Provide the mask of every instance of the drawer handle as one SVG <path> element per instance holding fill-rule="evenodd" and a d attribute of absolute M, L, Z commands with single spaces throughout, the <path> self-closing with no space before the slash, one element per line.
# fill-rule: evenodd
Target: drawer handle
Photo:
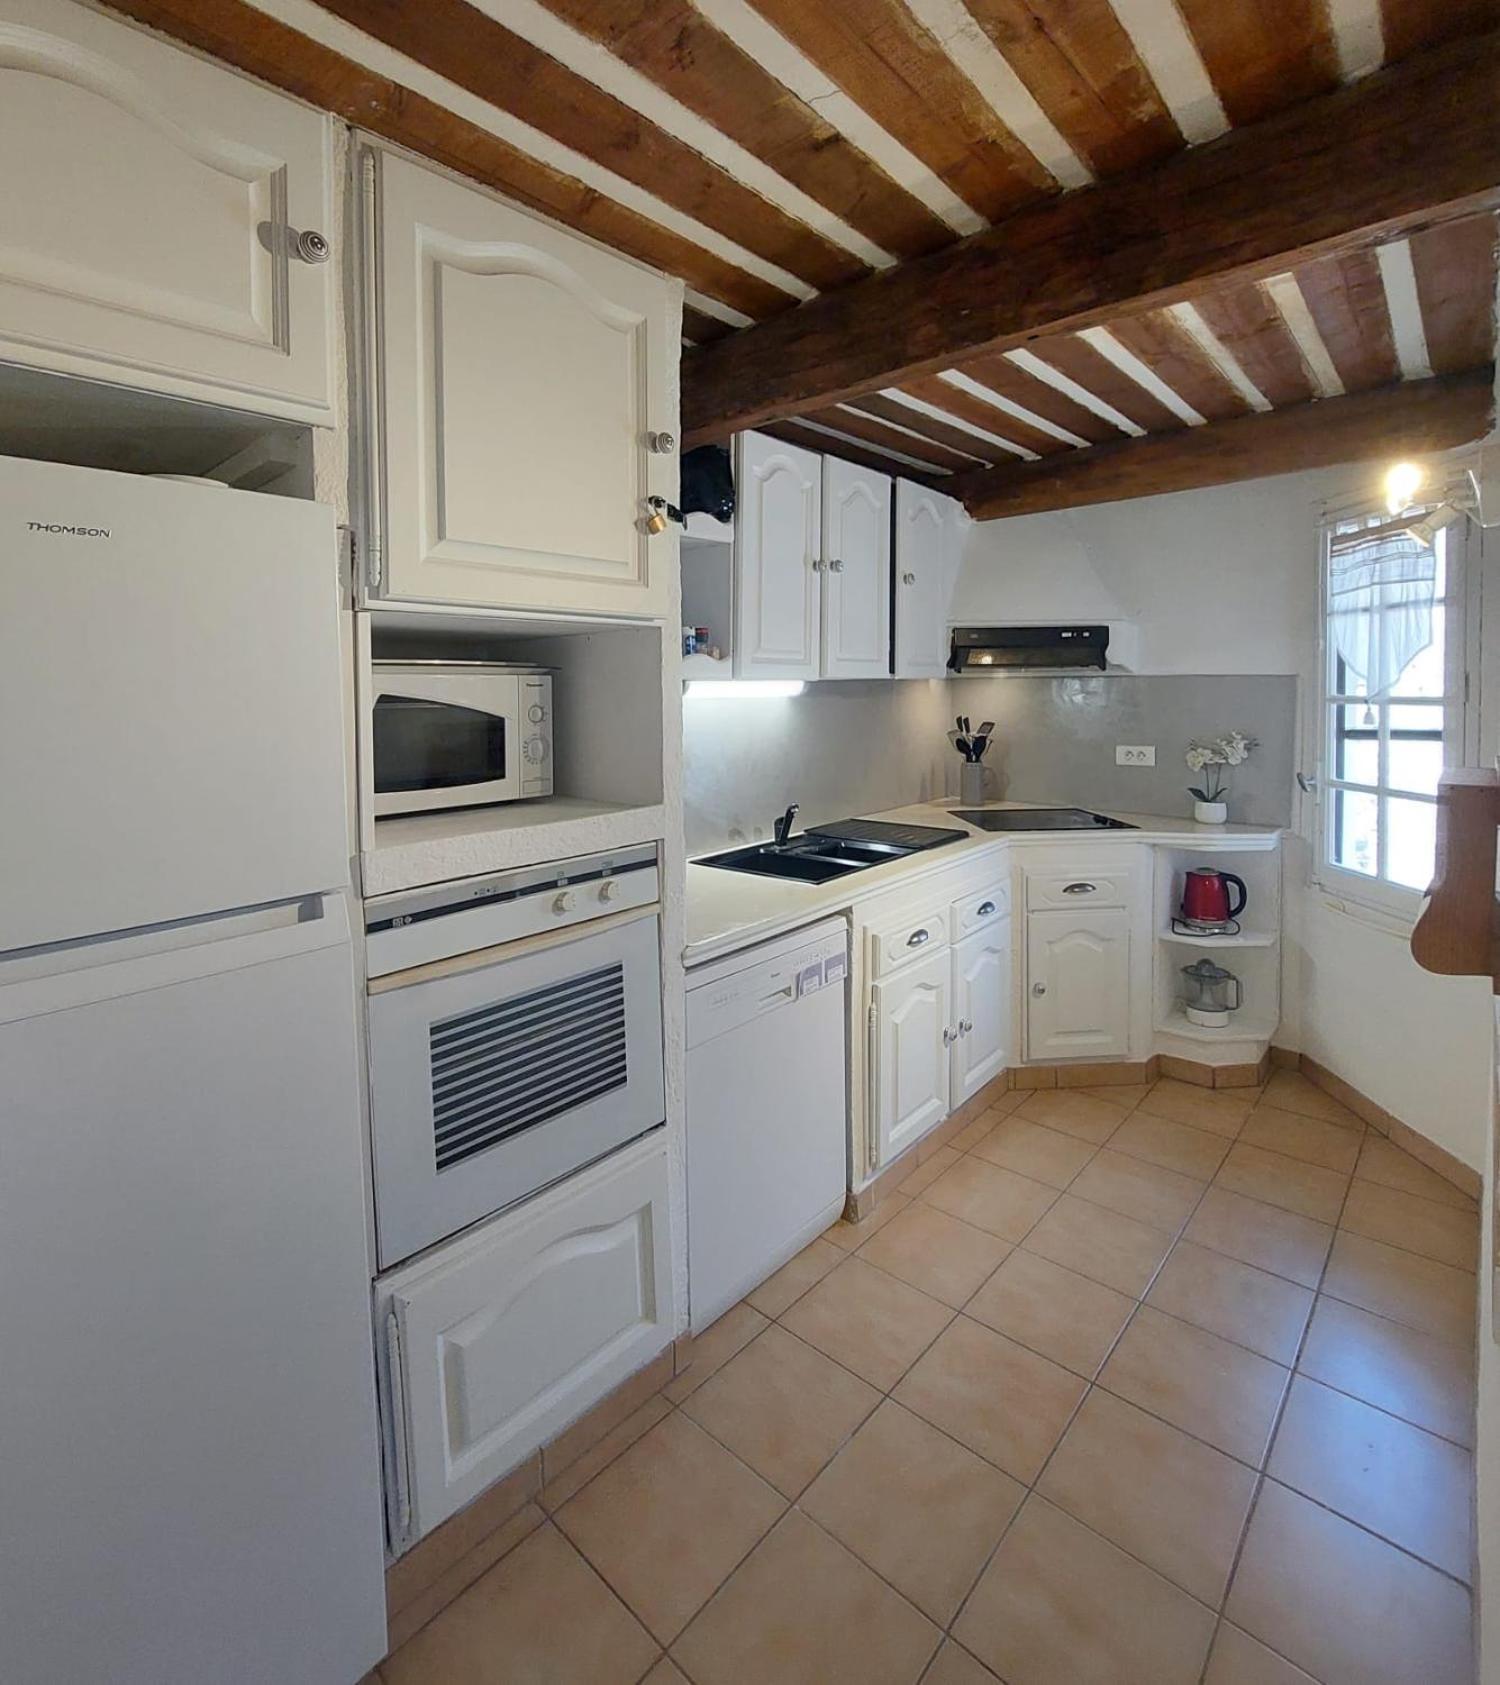
<path fill-rule="evenodd" d="M 1039 982 L 1032 985 L 1032 994 L 1037 997 L 1045 996 L 1046 988 L 1045 984 Z"/>
<path fill-rule="evenodd" d="M 1062 893 L 1070 895 L 1087 894 L 1097 892 L 1097 885 L 1086 881 L 1077 881 L 1064 886 Z"/>
<path fill-rule="evenodd" d="M 979 905 L 976 911 L 978 916 L 982 917 L 986 917 L 992 914 L 996 911 L 996 903 L 992 900 L 986 900 Z"/>
<path fill-rule="evenodd" d="M 930 940 L 930 932 L 924 927 L 911 933 L 907 939 L 907 946 L 915 948 L 925 944 Z"/>

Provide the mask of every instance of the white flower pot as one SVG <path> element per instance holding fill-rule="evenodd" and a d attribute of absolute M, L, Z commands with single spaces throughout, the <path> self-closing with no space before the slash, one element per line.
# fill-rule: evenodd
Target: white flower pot
<path fill-rule="evenodd" d="M 1221 824 L 1227 821 L 1227 803 L 1221 800 L 1212 802 L 1195 799 L 1193 816 L 1196 822 L 1207 824 Z"/>

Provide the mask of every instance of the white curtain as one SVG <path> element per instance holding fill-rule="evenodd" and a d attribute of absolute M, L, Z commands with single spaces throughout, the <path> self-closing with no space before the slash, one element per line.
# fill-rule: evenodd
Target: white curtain
<path fill-rule="evenodd" d="M 1363 538 L 1356 532 L 1336 533 L 1331 544 L 1329 579 L 1330 636 L 1349 670 L 1364 681 L 1366 694 L 1373 699 L 1386 695 L 1409 664 L 1431 642 L 1437 559 L 1433 548 L 1416 543 L 1405 531 L 1386 529 Z"/>

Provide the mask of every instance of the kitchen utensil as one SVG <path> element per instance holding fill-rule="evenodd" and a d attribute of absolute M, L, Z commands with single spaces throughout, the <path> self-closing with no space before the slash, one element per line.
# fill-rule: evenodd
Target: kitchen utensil
<path fill-rule="evenodd" d="M 1230 1012 L 1239 1008 L 1242 1000 L 1241 980 L 1206 957 L 1180 969 L 1185 980 L 1183 1001 L 1185 1015 L 1190 1023 L 1204 1027 L 1222 1028 L 1228 1026 Z"/>
<path fill-rule="evenodd" d="M 1186 873 L 1180 919 L 1191 930 L 1221 932 L 1232 923 L 1246 906 L 1248 894 L 1244 880 L 1232 873 L 1203 868 L 1193 868 Z M 1238 899 L 1231 905 L 1230 886 L 1238 890 Z"/>

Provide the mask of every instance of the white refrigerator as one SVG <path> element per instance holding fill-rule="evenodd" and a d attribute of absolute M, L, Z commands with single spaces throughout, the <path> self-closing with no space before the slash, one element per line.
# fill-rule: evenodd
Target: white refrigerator
<path fill-rule="evenodd" d="M 351 954 L 335 529 L 329 509 L 297 500 L 0 458 L 0 1629 L 6 1685 L 252 1685 L 352 1685 L 384 1652 L 383 1549 Z"/>

